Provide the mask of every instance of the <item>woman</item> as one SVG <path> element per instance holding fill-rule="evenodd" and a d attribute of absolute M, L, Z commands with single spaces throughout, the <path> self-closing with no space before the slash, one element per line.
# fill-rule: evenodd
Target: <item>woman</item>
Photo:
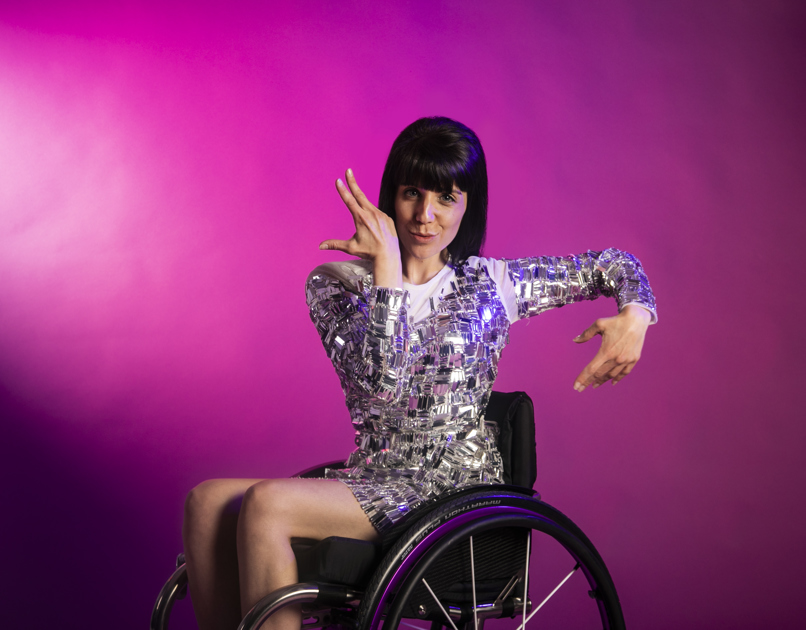
<path fill-rule="evenodd" d="M 384 171 L 377 209 L 362 193 L 351 170 L 335 184 L 356 225 L 350 240 L 326 240 L 319 249 L 334 249 L 359 257 L 359 261 L 321 265 L 308 278 L 307 295 L 311 316 L 340 378 L 356 433 L 356 448 L 343 470 L 328 470 L 328 479 L 212 480 L 195 487 L 188 496 L 183 533 L 191 593 L 201 628 L 236 628 L 242 615 L 267 593 L 298 580 L 290 539 L 341 536 L 377 541 L 404 513 L 450 489 L 469 484 L 502 482 L 502 467 L 493 432 L 482 418 L 511 323 L 548 309 L 603 295 L 617 298 L 619 315 L 598 320 L 575 340 L 582 343 L 601 333 L 601 349 L 573 383 L 577 392 L 612 380 L 614 384 L 628 375 L 639 358 L 647 326 L 655 319 L 653 295 L 637 259 L 614 249 L 565 258 L 533 258 L 510 261 L 479 258 L 486 228 L 487 178 L 483 149 L 473 131 L 447 118 L 423 118 L 406 128 L 394 143 Z M 288 608 L 270 618 L 267 627 L 299 629 L 299 610 Z"/>

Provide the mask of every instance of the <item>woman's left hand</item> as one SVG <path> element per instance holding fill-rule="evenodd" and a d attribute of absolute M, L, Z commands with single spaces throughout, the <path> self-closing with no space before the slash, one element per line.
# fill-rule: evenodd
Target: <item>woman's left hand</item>
<path fill-rule="evenodd" d="M 652 314 L 647 310 L 637 305 L 626 305 L 617 316 L 598 319 L 580 335 L 573 340 L 577 343 L 585 343 L 597 335 L 603 336 L 601 346 L 595 357 L 583 370 L 574 383 L 574 390 L 582 392 L 591 384 L 595 388 L 612 379 L 614 385 L 629 374 L 640 358 L 647 328 L 651 322 Z"/>

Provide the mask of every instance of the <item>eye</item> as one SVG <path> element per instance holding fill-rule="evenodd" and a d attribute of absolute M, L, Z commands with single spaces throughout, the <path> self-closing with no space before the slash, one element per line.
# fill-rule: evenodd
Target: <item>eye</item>
<path fill-rule="evenodd" d="M 451 193 L 446 193 L 448 192 L 441 194 L 441 200 L 446 203 L 455 203 L 456 199 L 454 195 Z"/>
<path fill-rule="evenodd" d="M 406 188 L 403 192 L 403 196 L 409 198 L 414 198 L 418 197 L 420 193 L 417 189 L 413 187 L 408 187 L 410 188 Z"/>

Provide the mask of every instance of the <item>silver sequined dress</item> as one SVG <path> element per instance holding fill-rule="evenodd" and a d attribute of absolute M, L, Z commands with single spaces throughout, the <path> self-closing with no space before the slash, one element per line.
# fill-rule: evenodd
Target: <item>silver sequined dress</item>
<path fill-rule="evenodd" d="M 370 262 L 358 261 L 326 264 L 316 268 L 307 279 L 306 290 L 311 317 L 340 379 L 356 435 L 356 446 L 342 469 L 328 471 L 327 476 L 347 484 L 378 531 L 383 533 L 408 511 L 450 489 L 471 484 L 503 482 L 503 469 L 492 426 L 485 424 L 483 413 L 496 376 L 498 360 L 509 339 L 508 330 L 513 322 L 565 304 L 605 296 L 616 298 L 619 308 L 634 302 L 656 312 L 653 295 L 639 260 L 627 253 L 611 249 L 574 256 L 502 260 L 471 257 L 464 264 L 446 267 L 424 286 L 389 289 L 373 287 Z"/>

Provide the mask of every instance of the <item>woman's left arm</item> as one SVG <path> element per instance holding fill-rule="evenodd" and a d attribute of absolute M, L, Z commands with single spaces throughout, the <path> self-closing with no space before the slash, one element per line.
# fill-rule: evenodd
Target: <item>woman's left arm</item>
<path fill-rule="evenodd" d="M 605 297 L 615 298 L 620 313 L 613 317 L 599 319 L 573 341 L 585 343 L 596 335 L 602 335 L 602 345 L 596 355 L 575 380 L 574 388 L 580 392 L 592 385 L 596 387 L 611 379 L 616 383 L 629 374 L 640 357 L 647 327 L 657 319 L 654 296 L 640 261 L 629 253 L 614 249 L 599 251 L 589 251 L 578 256 L 529 258 L 506 261 L 507 278 L 518 319 L 534 316 L 542 312 L 574 302 Z"/>

